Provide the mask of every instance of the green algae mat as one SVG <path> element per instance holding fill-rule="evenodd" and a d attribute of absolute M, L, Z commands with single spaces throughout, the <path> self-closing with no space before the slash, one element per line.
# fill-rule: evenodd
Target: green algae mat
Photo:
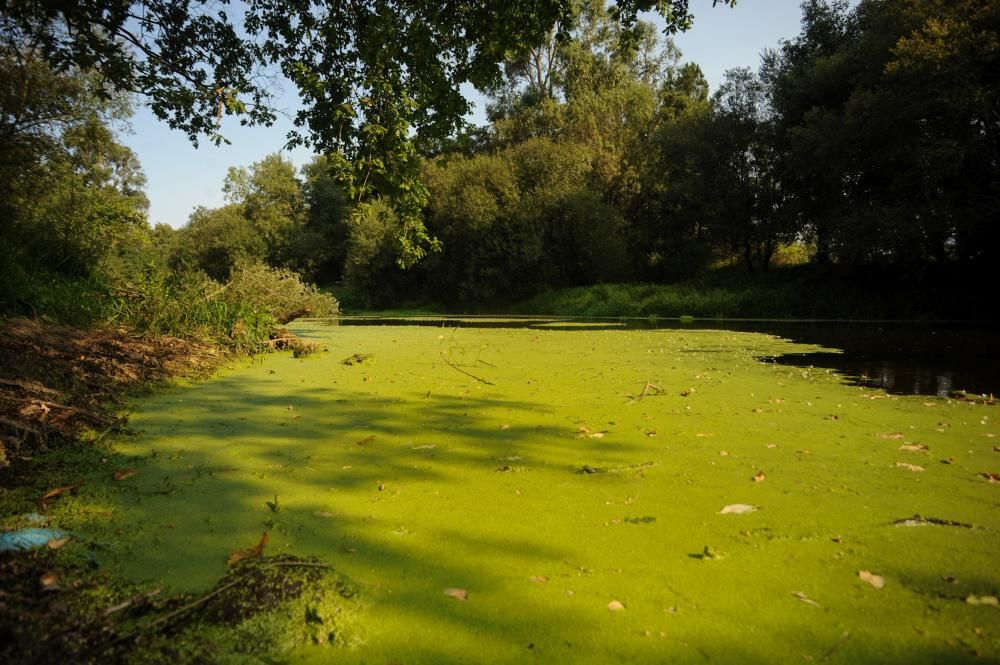
<path fill-rule="evenodd" d="M 174 388 L 134 405 L 130 436 L 115 443 L 138 473 L 108 484 L 114 501 L 108 527 L 128 536 L 110 552 L 116 571 L 128 579 L 177 592 L 203 592 L 224 576 L 233 553 L 316 557 L 352 583 L 355 594 L 322 610 L 332 614 L 329 633 L 282 655 L 295 663 L 545 663 L 774 662 L 889 663 L 983 662 L 1000 658 L 999 485 L 993 472 L 1000 469 L 995 406 L 950 399 L 893 396 L 847 384 L 832 372 L 762 363 L 758 357 L 820 350 L 767 335 L 721 331 L 577 330 L 567 327 L 511 329 L 327 325 L 311 321 L 294 329 L 329 350 L 306 359 L 274 354 L 228 370 L 212 380 Z M 316 610 L 305 608 L 302 622 L 317 621 Z"/>

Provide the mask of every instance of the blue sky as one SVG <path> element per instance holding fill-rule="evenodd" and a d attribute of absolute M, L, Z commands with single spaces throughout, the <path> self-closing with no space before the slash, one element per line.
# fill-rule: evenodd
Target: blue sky
<path fill-rule="evenodd" d="M 165 223 L 175 227 L 182 226 L 195 206 L 217 207 L 224 203 L 221 187 L 229 166 L 246 166 L 282 148 L 292 121 L 283 117 L 271 128 L 243 128 L 231 119 L 224 121 L 222 131 L 232 144 L 218 147 L 204 141 L 196 150 L 183 134 L 169 129 L 142 106 L 141 99 L 132 122 L 133 133 L 121 138 L 137 153 L 147 177 L 147 194 L 150 200 L 150 224 Z M 698 62 L 713 90 L 721 82 L 725 69 L 742 66 L 758 67 L 762 49 L 776 46 L 780 39 L 794 37 L 799 33 L 800 0 L 739 0 L 735 8 L 713 7 L 711 0 L 692 0 L 691 4 L 695 17 L 694 27 L 688 32 L 674 37 L 686 61 Z M 299 149 L 286 153 L 299 167 L 310 159 L 310 150 Z M 473 122 L 483 122 L 483 100 L 470 89 L 477 107 L 471 118 Z M 291 109 L 295 103 L 293 88 L 278 102 Z"/>

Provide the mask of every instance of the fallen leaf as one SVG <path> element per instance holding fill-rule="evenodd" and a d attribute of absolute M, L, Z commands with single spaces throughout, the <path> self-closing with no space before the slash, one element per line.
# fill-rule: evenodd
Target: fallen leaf
<path fill-rule="evenodd" d="M 912 472 L 922 472 L 926 469 L 918 465 L 911 464 L 903 462 L 898 462 L 894 465 L 899 468 L 903 468 L 908 470 Z"/>
<path fill-rule="evenodd" d="M 902 444 L 899 449 L 902 450 L 918 452 L 925 452 L 929 450 L 929 447 L 923 444 Z"/>
<path fill-rule="evenodd" d="M 47 547 L 52 550 L 57 550 L 61 548 L 65 545 L 71 540 L 72 536 L 66 536 L 66 537 L 55 539 L 51 539 L 47 541 Z"/>
<path fill-rule="evenodd" d="M 719 453 L 720 456 L 729 456 L 730 454 L 728 451 L 724 450 L 720 450 Z"/>
<path fill-rule="evenodd" d="M 39 582 L 40 586 L 43 591 L 56 591 L 60 589 L 58 575 L 53 572 L 46 572 L 40 577 Z"/>
<path fill-rule="evenodd" d="M 883 577 L 862 569 L 857 574 L 860 579 L 877 589 L 882 589 L 885 585 L 885 581 Z"/>
<path fill-rule="evenodd" d="M 805 603 L 818 607 L 822 607 L 820 604 L 808 597 L 805 593 L 801 592 L 793 592 L 792 595 L 799 600 Z"/>
<path fill-rule="evenodd" d="M 327 519 L 325 518 L 331 518 L 335 515 L 332 513 L 324 511 L 314 511 L 313 514 L 315 517 Z"/>
<path fill-rule="evenodd" d="M 898 432 L 894 432 L 890 433 L 885 433 L 877 434 L 878 437 L 885 439 L 897 440 L 901 440 L 905 437 L 902 433 Z"/>
<path fill-rule="evenodd" d="M 766 475 L 762 471 L 758 471 L 752 478 L 754 482 L 760 482 L 765 480 L 766 479 Z"/>
<path fill-rule="evenodd" d="M 587 435 L 588 438 L 603 438 L 606 432 L 607 431 L 599 431 L 597 432 L 593 432 Z"/>
<path fill-rule="evenodd" d="M 724 507 L 720 510 L 720 514 L 743 514 L 753 512 L 757 510 L 757 507 L 749 504 L 732 504 Z"/>
<path fill-rule="evenodd" d="M 767 448 L 772 449 L 777 447 L 777 444 L 771 443 L 770 443 L 766 445 Z"/>
<path fill-rule="evenodd" d="M 137 469 L 133 468 L 124 468 L 122 469 L 116 470 L 113 477 L 115 481 L 121 481 L 134 476 L 139 473 Z"/>
<path fill-rule="evenodd" d="M 510 425 L 508 424 L 504 424 L 500 426 L 501 431 L 502 430 L 506 430 L 510 429 Z"/>
<path fill-rule="evenodd" d="M 966 599 L 966 603 L 972 605 L 983 605 L 996 606 L 1000 605 L 1000 602 L 996 596 L 987 595 L 981 596 L 969 595 Z"/>
<path fill-rule="evenodd" d="M 435 449 L 437 445 L 433 444 L 425 444 L 423 445 L 411 446 L 411 449 L 415 451 Z"/>
<path fill-rule="evenodd" d="M 609 603 L 607 607 L 609 611 L 616 612 L 624 611 L 626 608 L 624 604 L 617 600 L 614 600 Z"/>
<path fill-rule="evenodd" d="M 265 502 L 268 507 L 272 513 L 277 513 L 280 509 L 279 503 L 279 499 L 277 495 L 275 495 L 273 501 L 267 501 Z"/>
<path fill-rule="evenodd" d="M 1000 473 L 992 472 L 986 472 L 979 474 L 982 477 L 989 483 L 996 483 L 1000 482 Z"/>
<path fill-rule="evenodd" d="M 467 590 L 459 588 L 446 588 L 443 593 L 447 596 L 463 601 L 467 600 L 468 596 Z"/>
<path fill-rule="evenodd" d="M 550 579 L 546 576 L 541 575 L 537 575 L 530 578 L 532 582 L 540 583 L 544 583 L 548 581 Z"/>
<path fill-rule="evenodd" d="M 700 438 L 703 437 L 709 437 L 714 436 L 714 433 L 705 432 L 703 433 L 696 433 L 695 436 Z"/>
<path fill-rule="evenodd" d="M 71 492 L 83 485 L 85 481 L 79 481 L 79 482 L 66 486 L 54 488 L 45 493 L 39 500 L 39 505 L 44 509 L 48 500 L 55 498 L 65 493 Z"/>
<path fill-rule="evenodd" d="M 235 551 L 230 554 L 227 560 L 227 565 L 231 566 L 240 561 L 262 556 L 264 550 L 268 543 L 269 537 L 268 533 L 264 532 L 259 542 L 254 546 L 248 549 Z"/>
<path fill-rule="evenodd" d="M 1000 452 L 1000 446 L 993 446 L 993 451 L 996 452 Z"/>
<path fill-rule="evenodd" d="M 359 445 L 363 446 L 369 444 L 375 440 L 375 436 L 372 435 L 360 440 L 355 441 L 355 445 Z"/>

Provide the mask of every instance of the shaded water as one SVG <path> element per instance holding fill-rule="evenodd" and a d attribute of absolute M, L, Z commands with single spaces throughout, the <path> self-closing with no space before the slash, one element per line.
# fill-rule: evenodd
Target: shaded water
<path fill-rule="evenodd" d="M 832 369 L 853 384 L 883 389 L 891 394 L 947 396 L 959 391 L 977 394 L 1000 394 L 1000 330 L 979 324 L 959 323 L 758 320 L 693 320 L 630 318 L 613 319 L 558 317 L 429 316 L 425 317 L 344 317 L 330 323 L 344 326 L 397 325 L 473 328 L 529 328 L 584 331 L 612 329 L 725 330 L 771 334 L 791 341 L 822 346 L 829 350 L 814 352 L 797 352 L 761 357 L 762 361 L 792 366 Z"/>

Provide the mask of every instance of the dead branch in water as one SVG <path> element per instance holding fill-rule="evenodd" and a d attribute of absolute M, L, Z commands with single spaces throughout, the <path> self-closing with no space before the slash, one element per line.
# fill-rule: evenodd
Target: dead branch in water
<path fill-rule="evenodd" d="M 641 401 L 651 390 L 655 396 L 663 392 L 659 387 L 647 381 L 638 396 L 628 396 L 633 403 Z"/>
<path fill-rule="evenodd" d="M 440 354 L 445 363 L 457 371 L 466 375 L 479 382 L 489 385 L 496 385 L 491 382 L 475 375 L 459 367 L 446 357 L 444 351 L 440 351 Z"/>

